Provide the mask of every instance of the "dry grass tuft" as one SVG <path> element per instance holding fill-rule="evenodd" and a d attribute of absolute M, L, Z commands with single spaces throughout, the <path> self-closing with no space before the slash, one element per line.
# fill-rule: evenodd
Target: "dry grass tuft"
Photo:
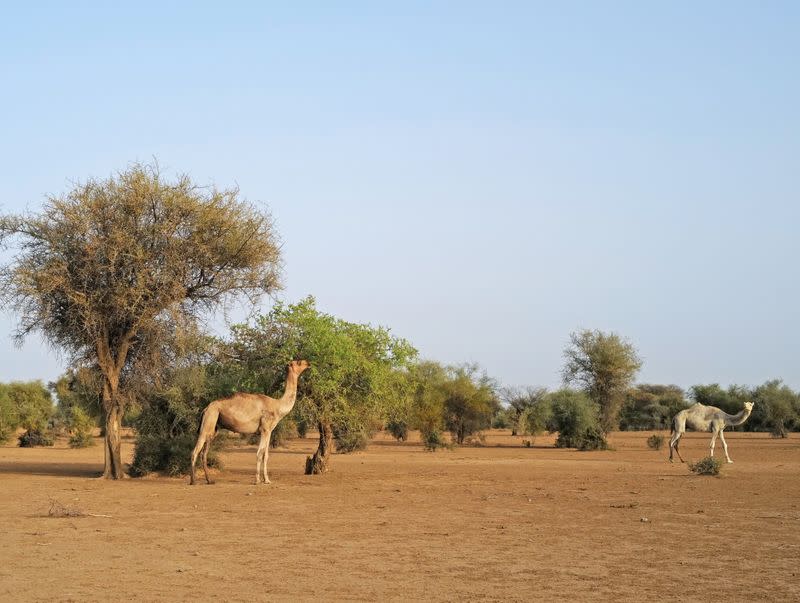
<path fill-rule="evenodd" d="M 83 517 L 87 515 L 83 510 L 65 505 L 54 498 L 50 498 L 50 507 L 47 515 L 54 518 L 73 517 Z"/>

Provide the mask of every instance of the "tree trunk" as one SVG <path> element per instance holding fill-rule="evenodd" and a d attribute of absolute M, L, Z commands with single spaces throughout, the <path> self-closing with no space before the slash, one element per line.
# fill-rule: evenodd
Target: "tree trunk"
<path fill-rule="evenodd" d="M 107 479 L 122 479 L 124 476 L 121 452 L 121 441 L 120 428 L 123 411 L 117 400 L 112 399 L 106 407 L 105 414 L 105 438 L 104 442 L 105 456 L 105 463 L 103 477 Z"/>
<path fill-rule="evenodd" d="M 333 441 L 333 432 L 332 427 L 329 423 L 319 422 L 319 443 L 318 448 L 312 457 L 307 457 L 305 472 L 306 475 L 319 474 L 325 473 L 328 469 L 328 464 L 332 449 Z"/>

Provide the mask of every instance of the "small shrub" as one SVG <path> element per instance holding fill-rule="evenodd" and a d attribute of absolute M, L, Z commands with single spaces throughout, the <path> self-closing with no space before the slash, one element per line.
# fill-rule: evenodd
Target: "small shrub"
<path fill-rule="evenodd" d="M 470 436 L 467 436 L 464 441 L 464 444 L 468 446 L 482 447 L 486 445 L 486 438 L 484 434 L 480 433 L 477 433 Z"/>
<path fill-rule="evenodd" d="M 83 432 L 76 432 L 69 437 L 68 444 L 70 448 L 84 448 L 92 446 L 95 444 L 94 440 L 91 433 Z"/>
<path fill-rule="evenodd" d="M 448 445 L 443 438 L 441 431 L 437 429 L 431 429 L 429 430 L 424 430 L 421 434 L 423 443 L 426 449 L 430 451 L 435 451 L 439 448 L 447 448 Z"/>
<path fill-rule="evenodd" d="M 406 441 L 408 437 L 408 432 L 409 430 L 408 425 L 405 421 L 399 420 L 392 420 L 386 423 L 386 428 L 393 437 L 399 441 Z"/>
<path fill-rule="evenodd" d="M 699 475 L 708 475 L 715 476 L 719 475 L 723 463 L 722 460 L 711 457 L 706 457 L 695 463 L 689 463 L 689 469 L 693 472 Z"/>
<path fill-rule="evenodd" d="M 133 462 L 130 468 L 130 474 L 134 477 L 141 477 L 154 472 L 160 472 L 170 476 L 188 475 L 190 468 L 190 458 L 196 438 L 193 434 L 182 434 L 169 439 L 146 434 L 140 434 L 137 439 Z M 221 465 L 216 448 L 213 444 L 207 458 L 209 467 L 221 468 Z"/>
<path fill-rule="evenodd" d="M 70 409 L 67 425 L 70 432 L 69 446 L 72 448 L 80 448 L 92 446 L 94 443 L 91 433 L 95 425 L 94 419 L 81 407 L 75 406 Z"/>
<path fill-rule="evenodd" d="M 548 395 L 547 400 L 551 405 L 552 414 L 548 421 L 552 431 L 559 431 L 555 447 L 577 448 L 582 451 L 591 450 L 607 450 L 608 446 L 603 432 L 600 426 L 598 405 L 581 392 L 565 389 Z"/>
<path fill-rule="evenodd" d="M 291 417 L 287 416 L 280 421 L 273 430 L 270 441 L 270 447 L 275 448 L 285 446 L 291 438 L 297 434 L 296 424 Z"/>
<path fill-rule="evenodd" d="M 369 437 L 367 431 L 362 427 L 357 427 L 346 426 L 342 427 L 334 427 L 334 439 L 337 453 L 343 453 L 343 454 L 366 449 L 369 442 Z"/>
<path fill-rule="evenodd" d="M 523 447 L 528 447 L 529 449 L 532 445 L 532 441 L 530 440 L 522 440 L 522 443 Z"/>
<path fill-rule="evenodd" d="M 6 425 L 0 424 L 0 444 L 4 444 L 10 440 L 15 431 L 14 429 Z"/>
<path fill-rule="evenodd" d="M 647 445 L 650 449 L 655 450 L 660 450 L 664 443 L 664 437 L 659 434 L 654 434 L 647 438 Z"/>
<path fill-rule="evenodd" d="M 34 429 L 29 429 L 19 436 L 19 447 L 54 446 L 54 440 L 52 436 L 44 430 Z"/>

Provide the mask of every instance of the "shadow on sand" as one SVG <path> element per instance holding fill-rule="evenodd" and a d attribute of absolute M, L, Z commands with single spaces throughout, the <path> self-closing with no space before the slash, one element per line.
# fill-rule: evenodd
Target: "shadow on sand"
<path fill-rule="evenodd" d="M 0 475 L 5 474 L 20 474 L 61 477 L 94 478 L 102 476 L 102 464 L 92 463 L 65 463 L 43 462 L 21 461 L 15 461 L 11 462 L 0 462 Z"/>

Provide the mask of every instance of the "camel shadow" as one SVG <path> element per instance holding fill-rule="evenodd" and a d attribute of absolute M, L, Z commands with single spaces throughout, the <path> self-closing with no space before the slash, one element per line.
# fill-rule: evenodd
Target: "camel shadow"
<path fill-rule="evenodd" d="M 87 478 L 95 478 L 102 475 L 102 466 L 95 463 L 69 463 L 69 464 L 49 462 L 13 461 L 15 462 L 0 462 L 0 475 L 5 474 L 34 475 L 60 477 Z"/>

